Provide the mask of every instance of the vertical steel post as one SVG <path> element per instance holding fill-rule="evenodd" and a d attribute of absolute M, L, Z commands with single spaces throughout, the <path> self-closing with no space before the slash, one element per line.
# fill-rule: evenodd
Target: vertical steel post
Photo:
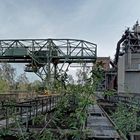
<path fill-rule="evenodd" d="M 30 108 L 26 107 L 26 130 L 28 130 L 28 122 L 29 120 L 28 117 L 29 119 L 28 115 L 29 109 Z"/>
<path fill-rule="evenodd" d="M 44 104 L 43 103 L 44 99 L 42 99 L 41 101 L 42 111 L 43 114 L 43 109 L 44 105 L 43 107 Z"/>
<path fill-rule="evenodd" d="M 9 122 L 9 116 L 8 107 L 6 107 L 6 128 L 8 128 Z"/>

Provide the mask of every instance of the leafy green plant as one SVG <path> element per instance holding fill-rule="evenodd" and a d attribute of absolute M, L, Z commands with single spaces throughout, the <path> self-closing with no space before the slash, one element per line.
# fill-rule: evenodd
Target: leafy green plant
<path fill-rule="evenodd" d="M 83 84 L 76 84 L 78 85 L 70 84 L 65 84 L 66 88 L 60 86 L 62 86 L 63 85 L 58 82 L 56 85 L 56 89 L 61 93 L 61 98 L 57 104 L 57 106 L 54 110 L 54 112 L 52 116 L 51 116 L 49 120 L 45 121 L 45 116 L 43 115 L 38 116 L 33 119 L 33 124 L 36 125 L 42 125 L 45 122 L 45 124 L 41 131 L 38 134 L 36 133 L 27 132 L 22 129 L 20 122 L 17 121 L 17 126 L 20 130 L 18 135 L 21 140 L 26 140 L 31 139 L 31 134 L 33 139 L 38 140 L 61 140 L 65 139 L 80 140 L 85 139 L 85 132 L 86 134 L 85 128 L 85 124 L 87 117 L 87 107 L 95 102 L 94 96 L 97 85 L 98 87 L 98 82 L 102 79 L 102 75 L 100 75 L 102 71 L 96 71 L 91 70 L 90 76 L 84 76 L 84 80 Z"/>
<path fill-rule="evenodd" d="M 131 132 L 136 131 L 139 118 L 138 116 L 137 118 L 137 112 L 138 110 L 134 108 L 131 108 L 123 104 L 119 104 L 115 112 L 113 114 L 112 112 L 112 117 L 114 121 L 115 124 L 117 125 L 118 129 L 122 131 L 125 135 L 129 134 L 129 132 Z"/>
<path fill-rule="evenodd" d="M 2 137 L 8 135 L 13 135 L 12 131 L 11 130 L 6 128 L 2 128 L 1 130 L 0 128 L 0 137 Z"/>
<path fill-rule="evenodd" d="M 40 135 L 39 139 L 40 137 L 40 140 L 56 140 L 52 132 L 47 130 L 46 130 Z"/>
<path fill-rule="evenodd" d="M 33 123 L 33 125 L 43 125 L 45 121 L 45 116 L 43 115 L 37 115 L 39 116 L 35 116 L 32 121 Z"/>
<path fill-rule="evenodd" d="M 11 130 L 6 128 L 2 128 L 1 130 L 0 128 L 0 140 L 10 139 L 15 140 L 17 140 L 18 139 L 15 133 L 11 131 Z"/>

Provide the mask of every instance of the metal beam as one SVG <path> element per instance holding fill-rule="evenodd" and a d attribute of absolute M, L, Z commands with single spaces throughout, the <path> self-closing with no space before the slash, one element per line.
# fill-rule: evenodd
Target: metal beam
<path fill-rule="evenodd" d="M 93 43 L 87 41 L 75 39 L 7 39 L 3 40 L 0 40 L 0 63 L 4 62 L 11 63 L 30 63 L 27 65 L 25 70 L 30 72 L 34 72 L 44 80 L 46 80 L 48 84 L 51 80 L 51 74 L 54 74 L 52 71 L 56 68 L 58 64 L 62 63 L 62 65 L 74 63 L 91 63 L 95 62 L 97 55 L 97 45 Z M 57 70 L 56 69 L 55 74 L 57 74 Z"/>

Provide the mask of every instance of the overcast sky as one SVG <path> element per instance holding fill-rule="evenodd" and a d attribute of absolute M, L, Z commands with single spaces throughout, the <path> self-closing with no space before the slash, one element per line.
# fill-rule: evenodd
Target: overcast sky
<path fill-rule="evenodd" d="M 73 38 L 86 40 L 97 44 L 98 48 L 98 56 L 109 56 L 114 57 L 116 46 L 117 41 L 120 39 L 124 31 L 127 27 L 131 27 L 136 21 L 140 19 L 140 0 L 0 0 L 0 39 L 27 38 Z"/>

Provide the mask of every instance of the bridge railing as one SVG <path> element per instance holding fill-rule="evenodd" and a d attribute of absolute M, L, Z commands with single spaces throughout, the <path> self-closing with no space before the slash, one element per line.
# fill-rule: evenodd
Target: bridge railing
<path fill-rule="evenodd" d="M 55 108 L 59 100 L 60 96 L 47 96 L 45 97 L 40 97 L 36 98 L 33 100 L 31 100 L 19 103 L 11 103 L 7 102 L 5 103 L 3 102 L 1 106 L 4 111 L 5 124 L 2 125 L 6 125 L 6 127 L 7 127 L 12 124 L 16 122 L 14 121 L 20 121 L 18 122 L 25 123 L 27 128 L 28 126 L 28 122 L 34 118 L 32 117 L 35 117 L 41 114 L 44 114 L 49 112 Z M 15 119 L 17 120 L 14 120 Z"/>

